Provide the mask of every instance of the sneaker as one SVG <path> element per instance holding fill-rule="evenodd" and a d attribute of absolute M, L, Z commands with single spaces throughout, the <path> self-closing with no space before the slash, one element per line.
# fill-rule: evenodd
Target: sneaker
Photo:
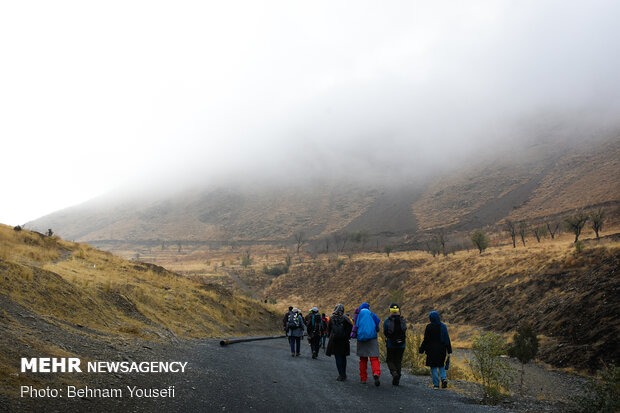
<path fill-rule="evenodd" d="M 295 353 L 291 353 L 291 356 L 294 357 L 295 357 Z"/>
<path fill-rule="evenodd" d="M 317 359 L 317 353 L 313 353 L 312 355 L 312 359 Z"/>
<path fill-rule="evenodd" d="M 375 386 L 380 386 L 380 382 L 379 377 L 378 375 L 374 375 L 373 378 L 374 378 L 374 382 Z"/>
<path fill-rule="evenodd" d="M 300 356 L 300 353 L 296 353 L 296 356 Z"/>
<path fill-rule="evenodd" d="M 445 389 L 446 387 L 447 389 L 447 380 L 442 380 L 442 382 L 441 387 Z"/>
<path fill-rule="evenodd" d="M 435 390 L 439 389 L 440 388 L 439 385 L 434 385 L 433 388 Z"/>

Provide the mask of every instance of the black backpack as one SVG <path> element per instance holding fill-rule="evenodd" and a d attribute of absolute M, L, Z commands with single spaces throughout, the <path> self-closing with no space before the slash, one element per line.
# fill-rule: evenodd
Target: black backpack
<path fill-rule="evenodd" d="M 390 339 L 392 345 L 400 346 L 406 343 L 406 331 L 407 327 L 405 321 L 402 317 L 390 317 L 388 320 L 387 332 L 386 336 Z"/>
<path fill-rule="evenodd" d="M 333 317 L 332 320 L 333 320 L 331 332 L 333 338 L 346 338 L 347 336 L 344 320 L 342 317 Z"/>
<path fill-rule="evenodd" d="M 313 332 L 313 333 L 320 334 L 322 331 L 322 318 L 320 314 L 316 313 L 311 316 L 311 320 L 309 328 L 309 330 Z"/>
<path fill-rule="evenodd" d="M 289 317 L 287 326 L 289 330 L 293 330 L 301 327 L 301 323 L 300 319 L 301 317 L 296 313 L 292 313 Z"/>

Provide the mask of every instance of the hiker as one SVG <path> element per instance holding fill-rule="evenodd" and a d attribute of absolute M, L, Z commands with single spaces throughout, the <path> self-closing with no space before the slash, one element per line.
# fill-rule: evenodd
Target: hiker
<path fill-rule="evenodd" d="M 328 335 L 327 332 L 327 327 L 329 323 L 329 317 L 324 313 L 322 313 L 323 328 L 323 332 L 321 340 L 322 340 L 322 347 L 325 353 L 326 345 L 326 340 Z"/>
<path fill-rule="evenodd" d="M 355 325 L 357 329 L 356 335 L 357 339 L 357 356 L 361 358 L 359 363 L 361 383 L 365 384 L 367 380 L 367 374 L 368 360 L 370 357 L 370 362 L 375 385 L 379 387 L 380 383 L 379 379 L 380 375 L 379 348 L 378 344 L 377 333 L 379 330 L 380 320 L 377 315 L 371 312 L 368 303 L 363 303 L 359 308 L 359 313 L 356 319 Z"/>
<path fill-rule="evenodd" d="M 301 337 L 303 336 L 304 328 L 304 323 L 303 319 L 299 313 L 299 309 L 293 308 L 287 323 L 286 334 L 288 337 L 291 348 L 291 356 L 300 356 L 300 347 Z"/>
<path fill-rule="evenodd" d="M 315 359 L 318 357 L 322 334 L 323 336 L 324 328 L 322 318 L 317 307 L 313 307 L 310 312 L 306 318 L 306 323 L 309 341 L 311 346 L 312 358 Z"/>
<path fill-rule="evenodd" d="M 406 344 L 406 332 L 407 328 L 406 323 L 400 312 L 400 308 L 397 303 L 392 303 L 389 308 L 390 314 L 388 318 L 384 321 L 383 330 L 386 340 L 386 349 L 387 347 L 386 361 L 391 374 L 393 378 L 391 384 L 398 387 L 401 376 L 401 370 L 402 360 Z"/>
<path fill-rule="evenodd" d="M 292 306 L 289 306 L 288 309 L 283 318 L 283 328 L 285 332 L 287 330 L 288 320 L 290 315 L 291 315 L 293 308 Z"/>
<path fill-rule="evenodd" d="M 347 317 L 352 321 L 353 327 L 350 337 L 352 338 L 356 338 L 357 336 L 357 326 L 356 324 L 358 313 L 359 315 L 360 307 L 356 308 L 356 309 L 354 313 L 354 316 L 351 320 L 351 318 L 347 313 Z"/>
<path fill-rule="evenodd" d="M 327 332 L 329 339 L 326 350 L 326 355 L 330 357 L 333 353 L 336 362 L 336 366 L 339 374 L 336 381 L 344 381 L 347 377 L 346 373 L 347 357 L 350 353 L 350 347 L 349 338 L 353 326 L 350 320 L 344 316 L 344 308 L 343 304 L 337 304 L 334 309 L 333 313 L 329 320 L 327 328 Z"/>
<path fill-rule="evenodd" d="M 419 353 L 426 353 L 426 366 L 430 367 L 434 388 L 438 389 L 440 384 L 439 377 L 441 377 L 441 388 L 447 388 L 447 379 L 445 367 L 446 353 L 451 354 L 452 352 L 451 344 L 446 324 L 440 322 L 440 318 L 437 311 L 431 311 L 429 315 L 430 322 L 426 327 L 423 341 L 419 349 Z"/>

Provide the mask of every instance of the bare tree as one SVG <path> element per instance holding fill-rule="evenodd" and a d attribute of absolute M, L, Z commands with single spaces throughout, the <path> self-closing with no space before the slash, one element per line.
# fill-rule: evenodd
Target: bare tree
<path fill-rule="evenodd" d="M 296 252 L 299 258 L 301 248 L 306 241 L 305 237 L 305 233 L 302 231 L 300 231 L 296 233 L 295 232 L 294 236 L 296 243 Z"/>
<path fill-rule="evenodd" d="M 536 238 L 539 244 L 542 237 L 546 236 L 547 232 L 547 228 L 544 226 L 537 226 L 532 229 L 532 231 Z"/>
<path fill-rule="evenodd" d="M 546 225 L 547 229 L 553 240 L 557 232 L 560 227 L 560 223 L 558 222 L 551 223 L 548 221 L 547 220 Z"/>
<path fill-rule="evenodd" d="M 340 232 L 336 232 L 332 234 L 332 237 L 334 242 L 334 246 L 336 253 L 339 251 L 339 247 L 342 241 L 342 235 Z"/>
<path fill-rule="evenodd" d="M 440 252 L 445 256 L 447 256 L 446 243 L 446 237 L 444 229 L 440 229 L 437 236 L 437 241 L 439 245 L 440 249 Z"/>
<path fill-rule="evenodd" d="M 518 232 L 523 244 L 523 246 L 526 246 L 525 240 L 525 236 L 528 229 L 528 224 L 525 222 L 520 222 L 519 225 Z"/>
<path fill-rule="evenodd" d="M 567 218 L 565 220 L 567 230 L 569 230 L 575 234 L 575 243 L 577 242 L 583 228 L 585 224 L 589 219 L 589 215 L 582 211 L 580 211 L 574 215 Z"/>
<path fill-rule="evenodd" d="M 600 207 L 597 212 L 592 212 L 590 215 L 591 224 L 592 228 L 595 232 L 597 240 L 598 238 L 599 240 L 599 232 L 602 230 L 603 226 L 603 221 L 605 217 L 605 213 Z"/>
<path fill-rule="evenodd" d="M 369 231 L 367 230 L 362 230 L 359 232 L 360 234 L 361 249 L 363 250 L 365 249 L 365 245 L 368 241 L 370 238 Z"/>
<path fill-rule="evenodd" d="M 345 231 L 339 231 L 333 234 L 333 238 L 335 242 L 335 245 L 337 252 L 343 252 L 349 239 L 349 233 Z"/>
<path fill-rule="evenodd" d="M 506 220 L 505 226 L 505 230 L 510 234 L 512 240 L 513 248 L 516 248 L 516 227 L 514 222 L 510 220 Z"/>

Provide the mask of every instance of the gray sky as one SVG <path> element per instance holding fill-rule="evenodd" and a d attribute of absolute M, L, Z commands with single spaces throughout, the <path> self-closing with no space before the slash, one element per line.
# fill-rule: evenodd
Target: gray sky
<path fill-rule="evenodd" d="M 587 119 L 600 127 L 620 118 L 620 69 L 620 4 L 616 1 L 346 1 L 238 1 L 188 2 L 118 1 L 98 2 L 0 1 L 0 134 L 2 142 L 0 223 L 16 225 L 123 186 L 176 185 L 216 182 L 226 176 L 256 175 L 258 170 L 268 177 L 341 173 L 376 175 L 390 169 L 403 174 L 414 174 L 430 165 L 451 164 L 481 147 L 494 147 L 516 138 L 514 126 L 545 114 Z"/>

